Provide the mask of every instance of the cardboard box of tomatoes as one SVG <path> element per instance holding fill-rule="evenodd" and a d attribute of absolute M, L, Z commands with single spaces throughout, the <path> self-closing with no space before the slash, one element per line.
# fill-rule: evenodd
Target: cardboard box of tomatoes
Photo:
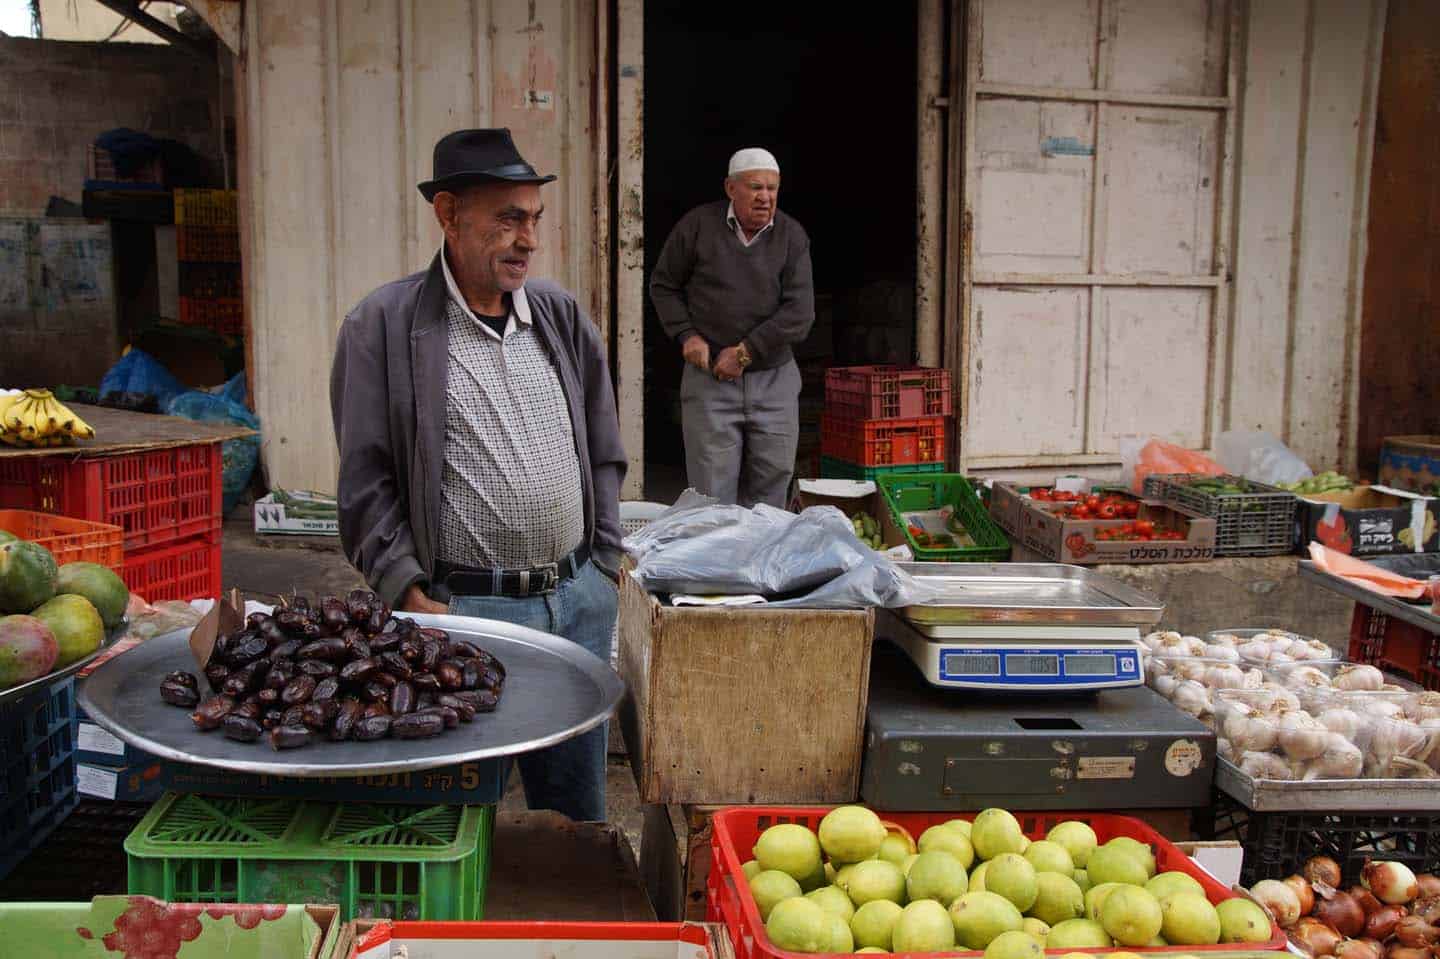
<path fill-rule="evenodd" d="M 1054 486 L 1027 486 L 1001 482 L 994 483 L 990 492 L 989 509 L 992 519 L 1013 537 L 1019 537 L 1022 529 L 1021 514 L 1028 505 L 1076 519 L 1138 519 L 1141 499 L 1123 488 L 1084 484 L 1082 489 L 1068 490 L 1058 478 Z"/>
<path fill-rule="evenodd" d="M 1083 500 L 1054 502 L 1034 498 L 1033 491 L 1019 511 L 1019 540 L 1024 547 L 1052 561 L 1083 565 L 1106 564 L 1143 564 L 1213 560 L 1216 540 L 1216 521 L 1153 501 L 1113 492 L 1088 493 Z"/>

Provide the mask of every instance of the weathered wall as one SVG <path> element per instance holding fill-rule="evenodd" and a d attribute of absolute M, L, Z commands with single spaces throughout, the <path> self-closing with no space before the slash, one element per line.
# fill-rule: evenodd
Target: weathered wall
<path fill-rule="evenodd" d="M 416 0 L 371 4 L 316 0 L 247 0 L 238 77 L 242 105 L 241 192 L 253 397 L 264 426 L 263 459 L 271 484 L 333 491 L 337 464 L 327 387 L 335 334 L 346 312 L 371 289 L 427 265 L 439 247 L 439 231 L 415 184 L 430 177 L 433 144 L 450 130 L 478 126 L 508 126 L 523 154 L 537 168 L 561 177 L 545 189 L 547 212 L 533 275 L 553 278 L 574 291 L 583 307 L 596 313 L 605 291 L 597 234 L 597 169 L 604 170 L 605 139 L 595 81 L 597 15 L 594 0 Z"/>
<path fill-rule="evenodd" d="M 121 126 L 184 142 L 220 168 L 220 82 L 215 64 L 170 47 L 146 44 L 69 42 L 0 36 L 0 213 L 42 214 L 51 194 L 80 203 L 90 145 L 99 133 Z"/>
<path fill-rule="evenodd" d="M 1437 336 L 1436 299 L 1440 292 L 1440 185 L 1436 157 L 1440 155 L 1440 20 L 1429 0 L 1391 0 L 1379 92 L 1371 192 L 1361 349 L 1359 420 L 1359 458 L 1362 469 L 1374 471 L 1385 436 L 1440 432 L 1440 404 L 1437 400 L 1436 372 L 1440 367 L 1440 340 Z"/>

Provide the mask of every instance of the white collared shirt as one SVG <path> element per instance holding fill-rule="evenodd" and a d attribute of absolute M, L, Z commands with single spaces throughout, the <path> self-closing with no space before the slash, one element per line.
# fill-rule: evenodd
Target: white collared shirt
<path fill-rule="evenodd" d="M 444 277 L 450 299 L 459 307 L 463 315 L 483 329 L 486 334 L 499 341 L 504 338 L 488 325 L 479 320 L 458 288 L 448 264 L 443 240 L 440 255 Z M 529 327 L 532 320 L 527 298 L 523 286 L 511 292 L 511 307 L 503 335 L 508 336 L 515 328 L 516 321 Z"/>
<path fill-rule="evenodd" d="M 774 226 L 774 218 L 773 213 L 769 222 L 751 237 L 747 238 L 743 227 L 739 222 L 734 210 L 733 202 L 727 207 L 727 222 L 729 226 L 743 245 L 748 247 Z"/>

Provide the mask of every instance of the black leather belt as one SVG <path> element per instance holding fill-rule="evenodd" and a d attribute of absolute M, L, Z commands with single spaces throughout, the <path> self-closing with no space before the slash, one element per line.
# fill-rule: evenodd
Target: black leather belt
<path fill-rule="evenodd" d="M 496 596 L 520 598 L 551 593 L 565 580 L 576 576 L 590 558 L 590 548 L 584 544 L 557 562 L 526 569 L 481 569 L 459 566 L 436 560 L 434 581 L 445 586 L 452 596 Z"/>

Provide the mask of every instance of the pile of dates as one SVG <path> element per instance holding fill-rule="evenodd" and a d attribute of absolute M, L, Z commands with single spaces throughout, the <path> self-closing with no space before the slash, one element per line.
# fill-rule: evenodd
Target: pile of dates
<path fill-rule="evenodd" d="M 199 731 L 221 729 L 226 737 L 248 743 L 266 736 L 275 750 L 307 745 L 317 736 L 336 741 L 427 738 L 472 721 L 477 713 L 494 711 L 499 702 L 506 671 L 498 659 L 468 641 L 453 641 L 444 630 L 417 626 L 413 621 L 392 615 L 389 607 L 371 592 L 355 589 L 344 600 L 328 596 L 314 606 L 301 596 L 271 614 L 255 613 L 248 617 L 244 629 L 218 638 L 204 673 L 212 694 L 202 701 L 197 677 L 184 671 L 169 673 L 160 685 L 160 697 L 169 704 L 194 710 L 190 717 Z"/>

